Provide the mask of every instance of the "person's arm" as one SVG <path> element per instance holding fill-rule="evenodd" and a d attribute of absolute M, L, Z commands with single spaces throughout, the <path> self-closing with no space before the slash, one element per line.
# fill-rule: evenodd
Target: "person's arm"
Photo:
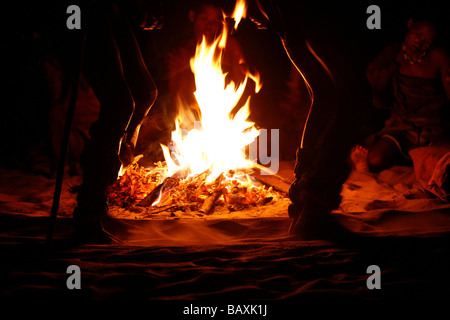
<path fill-rule="evenodd" d="M 450 104 L 450 58 L 447 52 L 443 49 L 438 49 L 440 50 L 435 50 L 435 54 L 436 60 L 438 64 L 440 74 L 443 86 L 445 91 L 447 104 Z"/>
<path fill-rule="evenodd" d="M 391 46 L 384 49 L 373 62 L 369 64 L 366 73 L 367 78 L 371 86 L 375 93 L 380 93 L 385 91 L 389 89 L 391 84 L 392 76 L 395 70 L 398 68 L 400 56 L 398 51 L 397 46 Z"/>
<path fill-rule="evenodd" d="M 398 68 L 402 61 L 401 48 L 401 44 L 397 43 L 385 48 L 377 57 L 373 62 L 369 64 L 366 73 L 367 79 L 372 89 L 373 94 L 372 99 L 373 106 L 378 109 L 390 109 L 392 105 L 393 93 L 393 76 L 396 69 Z"/>

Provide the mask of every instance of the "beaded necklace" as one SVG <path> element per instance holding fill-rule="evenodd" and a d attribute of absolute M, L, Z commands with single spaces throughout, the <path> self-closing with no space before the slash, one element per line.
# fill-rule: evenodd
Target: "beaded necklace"
<path fill-rule="evenodd" d="M 418 57 L 413 57 L 409 56 L 406 52 L 406 48 L 405 44 L 402 44 L 403 56 L 405 60 L 406 61 L 410 64 L 418 64 L 422 62 L 424 58 L 427 54 L 428 52 L 426 51 L 423 53 Z"/>

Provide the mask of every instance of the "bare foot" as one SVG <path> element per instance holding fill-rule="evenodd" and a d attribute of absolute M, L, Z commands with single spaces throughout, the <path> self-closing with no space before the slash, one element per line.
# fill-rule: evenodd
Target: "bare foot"
<path fill-rule="evenodd" d="M 368 154 L 368 150 L 365 148 L 359 145 L 358 145 L 351 149 L 350 158 L 354 166 L 355 170 L 359 172 L 369 172 L 368 160 L 367 159 Z"/>

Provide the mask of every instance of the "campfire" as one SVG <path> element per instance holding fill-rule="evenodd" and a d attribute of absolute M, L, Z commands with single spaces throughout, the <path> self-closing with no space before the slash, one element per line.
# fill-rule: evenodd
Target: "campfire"
<path fill-rule="evenodd" d="M 255 144 L 260 133 L 253 122 L 249 121 L 251 95 L 247 98 L 244 106 L 238 107 L 248 82 L 253 81 L 255 95 L 261 88 L 258 74 L 246 73 L 243 81 L 238 84 L 226 81 L 226 75 L 222 70 L 221 63 L 228 36 L 237 26 L 246 13 L 246 5 L 244 1 L 238 1 L 232 16 L 235 22 L 233 28 L 224 23 L 221 33 L 211 45 L 205 38 L 197 46 L 196 51 L 190 62 L 191 69 L 195 77 L 196 90 L 194 94 L 200 110 L 198 117 L 186 106 L 180 106 L 181 111 L 176 120 L 171 142 L 169 146 L 161 145 L 165 161 L 160 161 L 151 168 L 146 168 L 139 165 L 139 157 L 129 166 L 121 169 L 118 179 L 108 190 L 108 200 L 111 207 L 123 208 L 136 213 L 141 217 L 147 217 L 151 215 L 191 216 L 220 215 L 243 211 L 249 208 L 256 208 L 285 199 L 285 195 L 258 181 L 252 175 L 253 171 L 265 168 L 256 163 L 255 159 L 250 159 L 251 149 Z"/>

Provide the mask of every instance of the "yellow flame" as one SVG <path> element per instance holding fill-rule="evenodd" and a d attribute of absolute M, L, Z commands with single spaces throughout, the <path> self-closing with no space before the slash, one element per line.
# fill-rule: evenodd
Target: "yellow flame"
<path fill-rule="evenodd" d="M 201 112 L 201 122 L 188 131 L 181 129 L 180 125 L 184 120 L 185 114 L 179 114 L 180 118 L 176 120 L 176 129 L 172 134 L 172 141 L 175 151 L 171 154 L 167 146 L 161 145 L 168 168 L 168 177 L 180 170 L 188 168 L 191 175 L 199 174 L 207 170 L 211 170 L 208 180 L 214 179 L 227 170 L 252 167 L 253 163 L 245 157 L 244 148 L 255 140 L 260 132 L 254 127 L 254 123 L 247 120 L 250 114 L 249 98 L 233 117 L 231 113 L 242 97 L 249 78 L 255 82 L 255 92 L 259 91 L 261 87 L 259 76 L 247 73 L 243 82 L 237 85 L 232 81 L 226 85 L 226 75 L 222 70 L 222 58 L 227 39 L 228 33 L 224 23 L 223 31 L 212 44 L 208 44 L 205 38 L 197 45 L 195 55 L 190 61 L 191 69 L 194 73 L 196 90 L 194 94 Z M 238 0 L 233 14 L 236 27 L 246 12 L 246 1 Z"/>
<path fill-rule="evenodd" d="M 122 177 L 125 172 L 123 165 L 124 164 L 121 164 L 118 174 L 118 178 Z"/>
<path fill-rule="evenodd" d="M 235 22 L 234 29 L 237 29 L 238 26 L 241 20 L 241 19 L 246 17 L 247 9 L 247 4 L 245 0 L 237 0 L 235 8 L 233 13 L 232 16 L 234 18 Z"/>

